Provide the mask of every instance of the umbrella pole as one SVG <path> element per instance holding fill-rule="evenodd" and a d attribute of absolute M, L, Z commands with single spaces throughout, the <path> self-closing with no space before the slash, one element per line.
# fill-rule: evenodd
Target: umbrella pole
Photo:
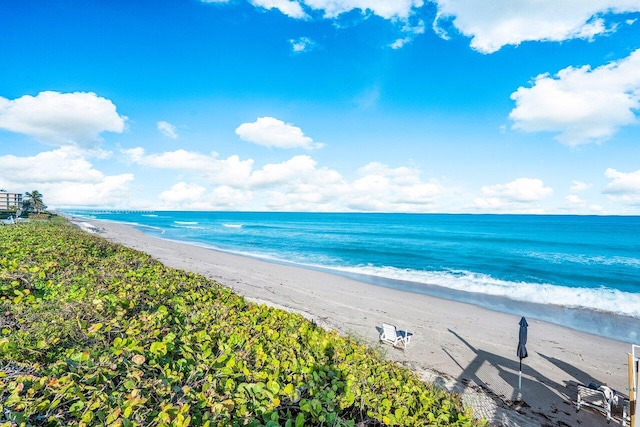
<path fill-rule="evenodd" d="M 522 359 L 520 359 L 519 376 L 519 389 L 521 389 L 522 370 Z"/>

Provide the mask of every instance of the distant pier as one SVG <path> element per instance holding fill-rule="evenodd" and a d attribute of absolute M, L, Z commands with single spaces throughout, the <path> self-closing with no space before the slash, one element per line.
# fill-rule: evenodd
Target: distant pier
<path fill-rule="evenodd" d="M 62 209 L 62 211 L 68 211 L 74 214 L 89 214 L 93 215 L 100 214 L 133 214 L 137 213 L 146 214 L 152 214 L 157 212 L 153 210 L 142 210 L 120 209 L 86 209 L 81 210 L 69 209 Z"/>

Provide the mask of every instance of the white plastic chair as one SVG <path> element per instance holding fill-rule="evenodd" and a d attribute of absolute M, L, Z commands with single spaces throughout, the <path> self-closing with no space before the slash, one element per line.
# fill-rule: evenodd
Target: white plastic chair
<path fill-rule="evenodd" d="M 406 331 L 400 331 L 393 325 L 383 323 L 383 328 L 382 332 L 380 336 L 380 341 L 391 344 L 395 347 L 402 345 L 403 349 L 406 349 L 406 345 L 410 342 L 410 339 L 413 334 Z"/>

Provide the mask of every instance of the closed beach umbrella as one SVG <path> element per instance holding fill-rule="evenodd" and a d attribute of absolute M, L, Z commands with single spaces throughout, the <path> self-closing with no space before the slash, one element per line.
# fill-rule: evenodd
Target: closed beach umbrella
<path fill-rule="evenodd" d="M 519 332 L 519 339 L 517 349 L 517 355 L 520 361 L 519 376 L 519 388 L 521 388 L 522 361 L 522 359 L 528 357 L 527 349 L 526 348 L 528 323 L 524 317 L 522 317 L 519 323 L 520 327 Z"/>

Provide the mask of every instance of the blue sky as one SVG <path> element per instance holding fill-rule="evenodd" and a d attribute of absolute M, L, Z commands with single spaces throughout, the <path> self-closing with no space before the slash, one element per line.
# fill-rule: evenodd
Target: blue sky
<path fill-rule="evenodd" d="M 0 6 L 0 174 L 0 188 L 17 192 L 39 190 L 50 207 L 84 207 L 133 209 L 432 212 L 586 214 L 640 214 L 640 2 L 628 0 L 260 0 L 61 1 L 5 0 Z"/>

